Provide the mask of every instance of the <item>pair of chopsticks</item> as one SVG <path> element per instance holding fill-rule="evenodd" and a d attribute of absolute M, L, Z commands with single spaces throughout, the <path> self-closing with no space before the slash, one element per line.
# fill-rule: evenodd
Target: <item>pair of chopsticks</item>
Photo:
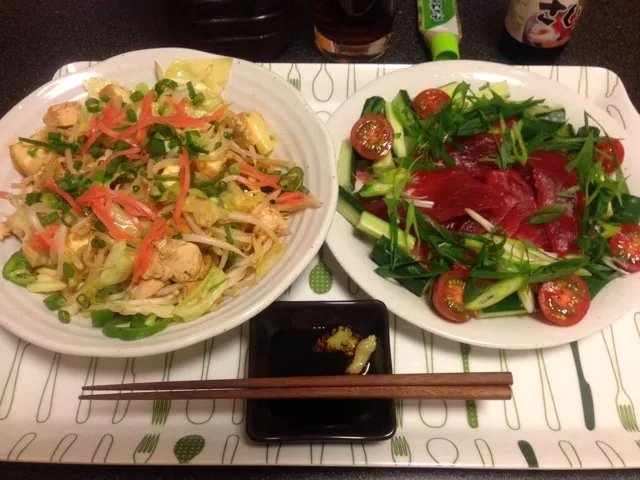
<path fill-rule="evenodd" d="M 94 394 L 83 393 L 78 399 L 97 400 L 180 400 L 203 399 L 361 399 L 441 399 L 464 400 L 507 400 L 511 398 L 511 387 L 513 380 L 511 372 L 489 372 L 485 373 L 389 374 L 354 376 L 345 375 L 337 376 L 258 378 L 193 381 L 156 382 L 83 386 L 83 392 L 114 391 L 118 393 Z"/>

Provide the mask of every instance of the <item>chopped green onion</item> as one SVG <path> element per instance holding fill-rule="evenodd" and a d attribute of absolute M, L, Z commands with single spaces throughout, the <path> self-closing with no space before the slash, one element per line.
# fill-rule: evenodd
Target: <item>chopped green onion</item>
<path fill-rule="evenodd" d="M 88 112 L 93 113 L 97 113 L 100 111 L 99 100 L 94 98 L 88 98 L 85 102 L 85 108 L 86 106 Z"/>
<path fill-rule="evenodd" d="M 104 224 L 100 221 L 99 220 L 94 223 L 94 225 L 95 229 L 100 232 L 103 233 L 107 232 L 106 231 L 106 228 Z"/>
<path fill-rule="evenodd" d="M 100 100 L 106 103 L 108 103 L 110 101 L 111 97 L 107 95 L 102 95 L 98 98 L 100 98 Z"/>
<path fill-rule="evenodd" d="M 48 192 L 41 194 L 41 200 L 40 200 L 43 204 L 49 208 L 56 209 L 60 208 L 60 203 L 61 203 L 57 195 L 53 193 Z"/>
<path fill-rule="evenodd" d="M 46 297 L 43 302 L 48 309 L 52 311 L 58 310 L 60 308 L 67 302 L 63 294 L 59 292 L 56 292 Z"/>
<path fill-rule="evenodd" d="M 116 142 L 113 148 L 114 151 L 116 152 L 126 150 L 130 148 L 130 146 L 128 143 L 121 140 L 120 140 Z"/>
<path fill-rule="evenodd" d="M 163 93 L 167 88 L 172 89 L 174 89 L 178 87 L 178 83 L 173 80 L 166 78 L 164 78 L 157 82 L 155 86 L 155 90 L 159 95 Z"/>
<path fill-rule="evenodd" d="M 169 105 L 169 103 L 167 102 L 163 102 L 158 109 L 158 114 L 162 116 L 165 112 Z"/>
<path fill-rule="evenodd" d="M 26 204 L 30 206 L 41 201 L 42 194 L 38 192 L 31 192 L 26 195 L 25 200 Z"/>
<path fill-rule="evenodd" d="M 135 103 L 140 101 L 144 98 L 144 94 L 142 92 L 135 90 L 137 91 L 132 92 L 129 97 L 131 101 Z"/>
<path fill-rule="evenodd" d="M 135 90 L 138 92 L 145 94 L 149 92 L 149 87 L 145 82 L 141 82 L 137 84 L 136 83 Z"/>
<path fill-rule="evenodd" d="M 81 169 L 83 165 L 82 161 L 78 160 L 75 160 L 73 163 L 73 167 L 75 170 L 79 170 Z"/>
<path fill-rule="evenodd" d="M 57 221 L 60 217 L 58 213 L 56 212 L 52 212 L 48 214 L 46 214 L 38 215 L 38 217 L 42 226 L 46 226 L 51 224 Z"/>
<path fill-rule="evenodd" d="M 297 190 L 307 195 L 310 193 L 310 190 L 303 185 L 300 185 Z"/>
<path fill-rule="evenodd" d="M 91 316 L 92 326 L 97 327 L 102 327 L 108 322 L 114 319 L 115 313 L 110 310 L 102 309 L 104 310 L 95 310 L 91 312 Z"/>
<path fill-rule="evenodd" d="M 215 143 L 214 148 L 215 149 L 219 149 L 222 145 L 222 143 L 218 141 L 218 142 Z"/>
<path fill-rule="evenodd" d="M 106 247 L 106 243 L 104 240 L 97 238 L 95 238 L 91 240 L 91 247 L 97 249 L 104 248 Z"/>
<path fill-rule="evenodd" d="M 206 99 L 203 93 L 201 92 L 199 92 L 193 97 L 192 102 L 194 106 L 198 106 L 204 103 Z"/>
<path fill-rule="evenodd" d="M 111 295 L 122 292 L 122 287 L 119 283 L 115 285 L 111 285 L 106 287 L 102 289 L 97 292 L 95 298 L 97 302 L 103 302 Z"/>
<path fill-rule="evenodd" d="M 66 324 L 70 323 L 71 317 L 70 313 L 68 311 L 64 310 L 59 310 L 58 313 L 58 318 L 61 323 Z"/>
<path fill-rule="evenodd" d="M 77 138 L 77 143 L 80 145 L 84 145 L 88 139 L 89 138 L 85 135 L 82 135 Z"/>
<path fill-rule="evenodd" d="M 56 142 L 60 142 L 62 141 L 62 137 L 60 133 L 58 132 L 50 131 L 52 132 L 48 132 L 47 137 L 49 141 Z"/>
<path fill-rule="evenodd" d="M 137 115 L 134 109 L 128 108 L 126 114 L 127 120 L 132 123 L 135 123 L 137 120 Z"/>
<path fill-rule="evenodd" d="M 166 149 L 164 141 L 156 138 L 152 138 L 149 142 L 146 147 L 147 152 L 149 153 L 152 158 L 157 158 L 162 156 L 166 154 Z"/>
<path fill-rule="evenodd" d="M 132 191 L 136 193 L 139 192 L 140 188 L 140 186 L 138 185 L 133 185 L 132 187 Z"/>
<path fill-rule="evenodd" d="M 196 93 L 196 92 L 193 85 L 191 81 L 188 81 L 186 85 L 187 85 L 188 93 L 190 98 L 192 99 L 195 97 Z"/>
<path fill-rule="evenodd" d="M 38 148 L 40 147 L 34 146 L 32 147 L 30 147 L 27 151 L 28 155 L 34 158 L 37 156 Z"/>
<path fill-rule="evenodd" d="M 231 132 L 224 132 L 223 135 L 224 138 L 228 140 L 232 139 L 233 136 Z"/>
<path fill-rule="evenodd" d="M 74 278 L 75 274 L 75 269 L 73 265 L 67 262 L 64 262 L 62 272 L 63 270 L 63 275 L 68 278 Z"/>
<path fill-rule="evenodd" d="M 93 182 L 102 183 L 105 181 L 105 171 L 103 170 L 98 170 L 92 174 L 91 179 Z"/>
<path fill-rule="evenodd" d="M 218 183 L 217 188 L 218 191 L 223 191 L 227 189 L 227 183 L 223 181 L 222 181 Z"/>
<path fill-rule="evenodd" d="M 539 209 L 532 214 L 527 218 L 527 223 L 532 224 L 538 224 L 547 223 L 555 220 L 564 214 L 567 210 L 567 205 L 558 204 L 556 205 L 550 205 Z"/>
<path fill-rule="evenodd" d="M 230 175 L 239 175 L 240 173 L 240 167 L 238 163 L 234 163 L 230 165 L 228 169 Z"/>
<path fill-rule="evenodd" d="M 76 223 L 77 219 L 76 215 L 70 211 L 68 211 L 63 214 L 61 218 L 61 222 L 67 227 L 71 227 Z"/>
<path fill-rule="evenodd" d="M 76 300 L 79 305 L 84 308 L 89 308 L 91 304 L 90 300 L 89 299 L 86 294 L 81 294 L 76 297 Z"/>
<path fill-rule="evenodd" d="M 104 155 L 104 150 L 97 146 L 92 146 L 89 150 L 89 152 L 93 158 L 97 159 L 103 155 Z"/>
<path fill-rule="evenodd" d="M 180 143 L 179 139 L 175 138 L 171 138 L 167 143 L 168 148 L 171 149 L 178 147 L 180 144 Z"/>
<path fill-rule="evenodd" d="M 179 233 L 175 235 L 171 238 L 178 240 L 182 240 L 183 238 L 183 234 L 181 233 Z"/>

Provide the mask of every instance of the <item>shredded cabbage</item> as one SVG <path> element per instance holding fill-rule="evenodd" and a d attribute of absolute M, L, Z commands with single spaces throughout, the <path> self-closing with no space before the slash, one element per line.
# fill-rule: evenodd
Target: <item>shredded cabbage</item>
<path fill-rule="evenodd" d="M 55 271 L 51 271 L 53 275 L 42 273 L 38 274 L 35 282 L 30 284 L 26 287 L 29 292 L 36 293 L 48 293 L 57 292 L 63 290 L 67 285 L 67 283 L 62 281 L 55 277 Z"/>
<path fill-rule="evenodd" d="M 174 308 L 173 315 L 179 317 L 186 322 L 191 321 L 207 313 L 221 296 L 227 287 L 229 281 L 227 276 L 222 270 L 212 266 L 207 275 L 196 289 Z"/>
<path fill-rule="evenodd" d="M 98 279 L 99 288 L 120 283 L 126 280 L 131 274 L 133 266 L 134 256 L 133 252 L 127 249 L 127 243 L 122 241 L 116 243 L 110 251 L 100 272 Z"/>
<path fill-rule="evenodd" d="M 90 307 L 91 310 L 101 310 L 105 309 L 125 315 L 133 315 L 137 314 L 146 315 L 155 315 L 161 318 L 172 318 L 174 307 L 170 299 L 161 299 L 125 300 L 114 300 L 103 303 L 95 304 Z"/>
<path fill-rule="evenodd" d="M 232 65 L 232 59 L 227 57 L 220 58 L 198 58 L 175 60 L 171 62 L 164 73 L 164 77 L 171 79 L 180 84 L 185 84 L 191 80 L 193 84 L 197 91 L 204 86 L 208 89 L 205 94 L 210 97 L 216 97 L 220 96 L 228 81 Z"/>
<path fill-rule="evenodd" d="M 210 228 L 219 220 L 223 217 L 223 211 L 208 197 L 201 191 L 196 189 L 195 189 L 190 189 L 184 205 L 183 211 L 191 213 L 197 225 L 203 228 Z"/>

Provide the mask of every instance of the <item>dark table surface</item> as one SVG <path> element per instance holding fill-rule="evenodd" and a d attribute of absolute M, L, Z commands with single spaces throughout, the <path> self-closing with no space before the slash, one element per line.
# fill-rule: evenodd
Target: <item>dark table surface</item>
<path fill-rule="evenodd" d="M 158 0 L 0 0 L 0 115 L 4 115 L 19 100 L 42 84 L 47 82 L 61 65 L 75 61 L 104 59 L 123 52 L 139 49 L 183 45 L 172 33 L 171 22 L 164 14 L 164 1 Z M 199 468 L 55 466 L 0 463 L 0 479 L 9 480 L 62 477 L 68 480 L 81 479 L 96 480 L 109 478 L 128 479 L 202 479 L 206 478 L 231 479 L 257 478 L 278 479 L 291 475 L 300 479 L 332 479 L 358 480 L 367 478 L 392 479 L 414 479 L 428 476 L 445 479 L 519 479 L 542 478 L 595 479 L 631 479 L 640 477 L 640 471 L 567 472 L 363 469 L 257 468 Z M 590 1 L 574 37 L 557 63 L 569 65 L 594 65 L 608 68 L 619 74 L 635 106 L 640 108 L 640 32 L 640 4 L 626 0 Z M 508 0 L 460 0 L 459 5 L 464 39 L 461 46 L 462 58 L 505 62 L 497 47 Z M 416 28 L 415 0 L 398 0 L 398 9 L 390 52 L 379 61 L 389 63 L 418 63 L 428 60 Z M 323 58 L 314 47 L 311 28 L 310 0 L 294 0 L 296 4 L 295 38 L 284 53 L 274 60 L 284 62 L 322 62 Z"/>

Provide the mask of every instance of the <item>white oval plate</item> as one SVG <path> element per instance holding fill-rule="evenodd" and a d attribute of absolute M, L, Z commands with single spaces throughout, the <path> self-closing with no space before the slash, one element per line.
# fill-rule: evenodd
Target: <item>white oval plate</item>
<path fill-rule="evenodd" d="M 278 298 L 294 281 L 311 261 L 321 246 L 330 226 L 337 200 L 337 187 L 333 145 L 326 128 L 297 90 L 277 75 L 257 65 L 245 61 L 234 59 L 229 82 L 222 96 L 237 111 L 255 108 L 263 114 L 273 133 L 279 135 L 278 153 L 299 163 L 305 171 L 305 183 L 323 204 L 320 208 L 307 210 L 293 217 L 290 226 L 294 233 L 289 239 L 290 247 L 274 268 L 256 285 L 237 298 L 225 302 L 218 310 L 190 323 L 174 324 L 156 336 L 133 342 L 124 342 L 106 337 L 86 319 L 77 316 L 69 325 L 60 324 L 55 313 L 46 310 L 41 297 L 2 279 L 0 291 L 0 325 L 28 341 L 49 350 L 74 355 L 113 357 L 133 357 L 157 354 L 182 348 L 222 333 L 239 325 L 257 314 Z M 49 106 L 65 101 L 83 99 L 86 95 L 81 85 L 88 78 L 97 76 L 119 80 L 130 88 L 139 82 L 155 83 L 153 65 L 155 60 L 164 68 L 174 59 L 215 56 L 208 53 L 184 49 L 167 48 L 130 52 L 111 58 L 85 70 L 48 83 L 31 94 L 14 107 L 0 122 L 0 157 L 3 167 L 0 171 L 0 190 L 10 190 L 10 184 L 19 180 L 19 174 L 13 169 L 7 148 L 19 135 L 32 134 L 41 124 L 41 118 Z M 0 241 L 0 264 L 4 265 L 9 256 L 19 248 L 18 240 Z M 9 207 L 5 202 L 0 207 L 5 214 Z"/>
<path fill-rule="evenodd" d="M 356 234 L 354 228 L 337 213 L 326 241 L 333 254 L 352 279 L 372 297 L 384 302 L 392 312 L 421 328 L 456 341 L 490 348 L 525 349 L 548 347 L 564 344 L 592 335 L 615 321 L 640 303 L 636 297 L 640 283 L 640 274 L 617 279 L 609 284 L 594 298 L 588 314 L 579 324 L 569 327 L 558 327 L 547 324 L 532 316 L 516 316 L 456 323 L 448 322 L 437 315 L 423 298 L 419 298 L 397 284 L 376 275 L 373 271 L 376 266 L 369 256 L 372 246 L 371 242 Z M 475 89 L 487 82 L 508 81 L 512 99 L 545 98 L 550 102 L 565 105 L 570 122 L 582 126 L 585 109 L 598 120 L 611 136 L 624 138 L 625 132 L 606 112 L 586 100 L 570 89 L 539 75 L 504 65 L 475 61 L 448 61 L 428 63 L 397 71 L 372 82 L 349 98 L 333 115 L 327 124 L 337 153 L 342 141 L 347 138 L 352 126 L 359 116 L 364 102 L 369 96 L 378 95 L 390 100 L 401 89 L 406 89 L 412 97 L 424 89 L 441 86 L 454 81 L 466 81 Z M 640 145 L 635 138 L 624 140 L 626 162 L 623 169 L 626 175 L 630 175 L 629 184 L 632 192 L 640 193 L 640 163 L 633 160 L 640 158 Z"/>

